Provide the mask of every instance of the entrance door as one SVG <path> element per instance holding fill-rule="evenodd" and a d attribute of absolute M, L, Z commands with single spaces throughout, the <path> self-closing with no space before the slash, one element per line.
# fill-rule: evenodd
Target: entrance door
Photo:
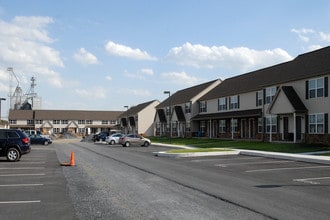
<path fill-rule="evenodd" d="M 241 138 L 246 138 L 246 121 L 247 120 L 243 119 L 241 121 Z"/>
<path fill-rule="evenodd" d="M 287 141 L 289 140 L 289 122 L 288 117 L 283 117 L 283 135 L 284 135 L 283 139 Z"/>
<path fill-rule="evenodd" d="M 302 129 L 301 125 L 302 123 L 302 117 L 300 116 L 296 116 L 296 140 L 299 140 L 299 142 L 302 138 L 302 133 L 301 135 L 302 131 L 301 133 Z"/>
<path fill-rule="evenodd" d="M 254 128 L 254 119 L 249 119 L 249 138 L 254 138 L 255 137 Z"/>

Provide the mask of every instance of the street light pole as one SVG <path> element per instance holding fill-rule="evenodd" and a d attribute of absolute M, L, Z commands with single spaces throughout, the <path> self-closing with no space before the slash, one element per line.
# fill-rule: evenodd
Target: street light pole
<path fill-rule="evenodd" d="M 3 98 L 0 98 L 0 124 L 2 120 L 1 119 L 1 101 L 5 101 L 7 99 Z"/>
<path fill-rule="evenodd" d="M 126 132 L 128 135 L 128 106 L 124 106 L 125 109 L 126 107 L 126 122 L 127 132 Z"/>
<path fill-rule="evenodd" d="M 168 116 L 169 130 L 169 142 L 171 143 L 172 130 L 171 127 L 171 120 L 170 122 L 171 118 L 170 119 L 171 115 L 171 102 L 169 98 L 169 105 L 168 109 L 169 107 L 168 111 L 169 109 Z M 168 94 L 170 99 L 170 91 L 164 91 L 164 94 Z"/>

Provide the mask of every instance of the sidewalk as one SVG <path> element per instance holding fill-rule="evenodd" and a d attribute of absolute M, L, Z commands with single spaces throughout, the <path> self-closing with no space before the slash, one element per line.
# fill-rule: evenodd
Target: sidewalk
<path fill-rule="evenodd" d="M 173 157 L 193 157 L 208 156 L 231 155 L 245 155 L 263 157 L 281 159 L 297 161 L 322 164 L 330 165 L 330 156 L 321 156 L 315 155 L 317 152 L 298 154 L 283 153 L 262 151 L 248 150 L 234 149 L 229 151 L 211 152 L 207 152 L 185 153 L 168 153 L 164 151 L 162 152 L 154 152 L 154 156 Z M 193 149 L 195 147 L 188 146 L 172 145 L 157 143 L 153 143 L 153 145 L 164 146 L 179 148 L 189 149 Z"/>

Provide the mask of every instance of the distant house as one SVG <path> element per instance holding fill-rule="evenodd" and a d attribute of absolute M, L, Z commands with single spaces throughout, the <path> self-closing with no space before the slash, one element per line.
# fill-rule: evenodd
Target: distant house
<path fill-rule="evenodd" d="M 72 110 L 15 110 L 11 109 L 9 112 L 9 124 L 10 128 L 14 128 L 26 130 L 39 130 L 45 133 L 50 134 L 48 133 L 56 134 L 68 132 L 78 134 L 90 134 L 117 128 L 119 124 L 118 118 L 122 111 L 94 111 Z"/>
<path fill-rule="evenodd" d="M 294 60 L 224 80 L 223 82 L 198 100 L 199 106 L 199 113 L 192 117 L 191 121 L 198 124 L 198 131 L 200 131 L 207 137 L 211 137 L 235 139 L 252 139 L 272 141 L 283 141 L 317 143 L 330 144 L 329 123 L 330 101 L 328 95 L 328 79 L 330 75 L 330 46 L 325 48 L 297 56 Z"/>
<path fill-rule="evenodd" d="M 171 95 L 166 99 L 158 105 L 156 106 L 155 127 L 155 136 L 187 137 L 193 136 L 192 131 L 197 131 L 198 127 L 194 126 L 191 122 L 191 118 L 199 113 L 199 104 L 197 100 L 222 82 L 218 79 L 212 81 L 178 91 Z"/>
<path fill-rule="evenodd" d="M 119 118 L 120 118 L 120 122 L 123 132 L 125 133 L 142 134 L 148 136 L 154 136 L 154 129 L 153 122 L 154 124 L 155 107 L 159 104 L 159 100 L 153 100 L 148 102 L 147 102 L 134 106 L 131 107 L 121 114 Z"/>

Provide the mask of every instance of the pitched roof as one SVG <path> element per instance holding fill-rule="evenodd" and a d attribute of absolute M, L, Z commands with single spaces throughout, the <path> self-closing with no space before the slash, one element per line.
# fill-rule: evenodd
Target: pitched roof
<path fill-rule="evenodd" d="M 154 100 L 147 102 L 139 104 L 140 105 L 133 106 L 126 111 L 125 111 L 118 117 L 125 117 L 135 115 L 148 106 L 154 102 L 160 102 L 157 100 Z"/>
<path fill-rule="evenodd" d="M 158 105 L 156 108 L 162 108 L 166 107 L 170 105 L 172 106 L 178 104 L 186 103 L 191 101 L 192 97 L 193 98 L 201 92 L 217 81 L 220 79 L 218 79 L 216 80 L 211 81 L 201 84 L 197 85 L 192 87 L 177 91 Z"/>
<path fill-rule="evenodd" d="M 312 77 L 315 77 L 330 73 L 330 46 L 321 49 L 300 55 L 293 60 L 266 68 L 251 72 L 224 80 L 224 81 L 208 93 L 199 99 L 202 100 L 208 100 L 238 94 L 259 90 L 270 86 L 277 85 L 293 81 L 300 80 Z"/>
<path fill-rule="evenodd" d="M 9 112 L 9 119 L 12 120 L 25 120 L 29 119 L 42 120 L 116 120 L 120 114 L 124 111 L 95 111 L 73 110 L 15 110 L 11 109 Z"/>

